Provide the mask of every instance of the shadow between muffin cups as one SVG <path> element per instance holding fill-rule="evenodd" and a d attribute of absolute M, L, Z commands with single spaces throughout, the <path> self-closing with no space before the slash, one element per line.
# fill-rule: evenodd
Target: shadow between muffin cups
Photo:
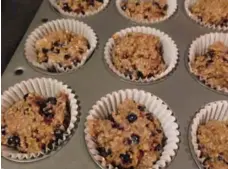
<path fill-rule="evenodd" d="M 220 101 L 210 102 L 202 107 L 196 112 L 194 117 L 189 125 L 188 131 L 188 135 L 189 147 L 193 158 L 199 169 L 205 169 L 205 166 L 203 166 L 203 163 L 206 158 L 204 156 L 200 156 L 202 155 L 202 153 L 199 148 L 197 136 L 197 132 L 199 125 L 200 125 L 204 124 L 210 120 L 228 121 L 228 101 L 226 100 L 222 100 Z"/>
<path fill-rule="evenodd" d="M 72 18 L 83 18 L 95 15 L 96 14 L 97 14 L 102 11 L 106 9 L 104 8 L 107 8 L 108 5 L 110 0 L 105 0 L 103 1 L 103 5 L 98 8 L 97 10 L 91 11 L 85 11 L 85 14 L 79 13 L 81 14 L 79 14 L 75 12 L 71 12 L 65 11 L 57 4 L 57 0 L 49 0 L 49 2 L 54 9 L 59 13 L 64 16 L 66 16 Z"/>
<path fill-rule="evenodd" d="M 42 96 L 49 97 L 55 97 L 60 91 L 68 95 L 69 108 L 70 117 L 67 129 L 64 132 L 61 138 L 58 138 L 56 142 L 52 143 L 48 148 L 46 147 L 45 151 L 41 151 L 37 153 L 22 153 L 9 147 L 2 145 L 2 156 L 7 159 L 11 161 L 20 162 L 25 163 L 38 161 L 42 159 L 46 158 L 50 156 L 62 148 L 69 140 L 73 135 L 76 129 L 80 114 L 79 111 L 79 107 L 77 97 L 74 93 L 75 92 L 62 82 L 49 78 L 36 78 L 32 79 L 29 79 L 16 84 L 7 90 L 3 92 L 2 97 L 2 102 L 1 104 L 2 108 L 2 112 L 6 111 L 10 107 L 16 102 L 24 99 L 24 96 L 29 93 L 36 93 Z"/>
<path fill-rule="evenodd" d="M 166 34 L 165 33 L 153 28 L 141 26 L 136 26 L 138 27 L 132 27 L 121 30 L 113 35 L 117 36 L 115 35 L 122 37 L 126 36 L 129 33 L 141 33 L 151 35 L 153 35 L 159 38 L 161 43 L 162 51 L 162 56 L 167 67 L 164 71 L 159 74 L 157 74 L 153 77 L 147 78 L 131 79 L 130 76 L 127 76 L 120 72 L 114 65 L 112 59 L 112 53 L 113 49 L 115 46 L 115 42 L 112 36 L 106 44 L 104 50 L 104 59 L 106 63 L 110 70 L 123 79 L 129 81 L 136 83 L 147 84 L 155 82 L 165 78 L 167 76 L 171 74 L 176 68 L 178 64 L 179 59 L 179 55 L 178 51 L 177 46 L 173 40 Z"/>
<path fill-rule="evenodd" d="M 216 42 L 216 41 L 220 41 L 224 43 L 227 47 L 228 45 L 228 33 L 210 33 L 208 34 L 202 35 L 194 40 L 191 44 L 188 52 L 188 56 L 186 60 L 187 64 L 187 67 L 192 76 L 196 78 L 198 82 L 199 82 L 205 86 L 206 86 L 212 90 L 216 91 L 226 95 L 228 94 L 228 89 L 224 87 L 216 86 L 209 83 L 208 83 L 204 77 L 197 76 L 193 71 L 191 66 L 191 62 L 195 60 L 196 55 L 200 55 L 205 54 L 209 46 Z"/>
<path fill-rule="evenodd" d="M 97 37 L 95 33 L 92 29 L 91 27 L 84 23 L 73 19 L 59 19 L 57 20 L 51 21 L 44 24 L 35 29 L 28 37 L 25 44 L 25 48 L 24 50 L 27 61 L 36 68 L 43 72 L 51 74 L 58 74 L 75 71 L 76 70 L 83 66 L 90 57 L 94 51 L 97 45 Z M 40 39 L 49 34 L 56 31 L 61 31 L 59 30 L 67 31 L 73 34 L 77 34 L 81 35 L 87 39 L 89 44 L 89 49 L 83 54 L 82 59 L 77 65 L 71 64 L 71 68 L 64 68 L 60 66 L 56 63 L 38 63 L 37 60 L 37 55 L 35 47 L 35 43 Z M 49 70 L 53 68 L 53 72 Z"/>
<path fill-rule="evenodd" d="M 178 130 L 178 124 L 176 123 L 176 119 L 173 115 L 173 111 L 169 109 L 168 105 L 161 100 L 161 99 L 156 96 L 142 90 L 132 89 L 127 89 L 125 90 L 121 90 L 108 94 L 100 99 L 96 104 L 92 106 L 92 108 L 89 112 L 89 114 L 86 119 L 84 132 L 85 134 L 85 139 L 88 150 L 90 154 L 93 159 L 101 168 L 106 169 L 106 168 L 113 169 L 114 166 L 106 162 L 105 158 L 100 155 L 97 150 L 97 146 L 93 138 L 89 133 L 88 125 L 87 121 L 93 119 L 106 119 L 112 112 L 117 110 L 117 106 L 121 103 L 126 99 L 130 99 L 135 101 L 137 103 L 144 105 L 148 111 L 148 113 L 152 113 L 156 117 L 157 117 L 160 122 L 163 129 L 165 135 L 167 139 L 161 155 L 158 161 L 154 164 L 153 169 L 157 169 L 164 168 L 172 161 L 176 154 L 178 149 L 178 145 L 180 141 L 179 137 L 180 133 Z"/>
<path fill-rule="evenodd" d="M 121 7 L 121 2 L 125 1 L 127 0 L 116 0 L 116 7 L 119 13 L 125 18 L 133 22 L 141 24 L 150 24 L 159 23 L 167 20 L 176 12 L 178 7 L 177 0 L 167 0 L 168 9 L 167 10 L 167 15 L 163 17 L 159 18 L 157 18 L 151 21 L 145 20 L 140 20 L 127 16 Z"/>
<path fill-rule="evenodd" d="M 188 16 L 197 23 L 202 26 L 206 27 L 210 29 L 221 31 L 227 31 L 228 29 L 228 25 L 226 26 L 218 26 L 211 24 L 206 23 L 201 21 L 198 17 L 191 13 L 193 12 L 190 11 L 190 7 L 198 1 L 196 0 L 185 0 L 184 4 L 185 8 L 185 10 Z"/>

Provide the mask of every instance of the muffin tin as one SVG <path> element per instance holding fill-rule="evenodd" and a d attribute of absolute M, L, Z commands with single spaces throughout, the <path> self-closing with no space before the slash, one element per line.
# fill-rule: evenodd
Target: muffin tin
<path fill-rule="evenodd" d="M 117 76 L 112 73 L 104 62 L 104 47 L 109 38 L 116 32 L 126 28 L 139 25 L 121 16 L 116 8 L 114 0 L 111 1 L 105 10 L 92 16 L 79 19 L 89 25 L 96 32 L 98 39 L 98 45 L 90 59 L 79 69 L 71 73 L 65 73 L 57 75 L 51 75 L 42 73 L 36 70 L 32 65 L 28 64 L 24 54 L 24 47 L 27 37 L 32 31 L 43 23 L 42 21 L 59 19 L 64 18 L 51 7 L 48 0 L 44 0 L 39 9 L 29 28 L 18 47 L 8 66 L 2 76 L 2 91 L 15 84 L 21 81 L 36 77 L 47 77 L 54 78 L 67 84 L 74 90 L 79 97 L 81 112 L 80 121 L 77 130 L 69 142 L 57 153 L 46 159 L 34 163 L 24 164 L 11 162 L 2 157 L 2 168 L 7 169 L 15 168 L 20 169 L 34 169 L 38 168 L 47 169 L 51 168 L 62 169 L 74 169 L 99 168 L 90 156 L 85 144 L 84 126 L 85 120 L 91 107 L 102 97 L 109 93 L 123 89 L 131 89 L 135 88 L 149 92 L 159 97 L 167 103 L 173 111 L 180 127 L 179 131 L 181 132 L 179 148 L 177 155 L 167 168 L 172 169 L 192 169 L 198 168 L 192 157 L 188 143 L 188 127 L 195 111 L 207 103 L 219 100 L 228 100 L 228 96 L 208 89 L 204 86 L 200 85 L 198 81 L 191 77 L 186 62 L 190 45 L 192 41 L 201 35 L 215 31 L 210 29 L 200 26 L 189 18 L 184 8 L 184 0 L 178 0 L 178 8 L 176 13 L 166 21 L 156 24 L 146 25 L 160 30 L 170 35 L 177 45 L 179 52 L 180 61 L 175 71 L 163 80 L 153 84 L 143 85 L 123 81 Z"/>

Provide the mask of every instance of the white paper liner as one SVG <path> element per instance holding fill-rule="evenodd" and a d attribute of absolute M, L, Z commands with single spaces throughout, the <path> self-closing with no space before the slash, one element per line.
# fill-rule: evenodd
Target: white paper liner
<path fill-rule="evenodd" d="M 47 71 L 47 69 L 52 67 L 53 65 L 58 73 L 65 72 L 69 72 L 77 69 L 83 65 L 91 55 L 95 49 L 97 44 L 97 38 L 95 32 L 92 30 L 93 29 L 84 23 L 71 19 L 59 19 L 61 20 L 56 20 L 48 22 L 40 26 L 33 31 L 28 37 L 25 44 L 25 56 L 28 61 L 29 62 L 34 66 Z M 70 65 L 73 67 L 71 69 L 67 68 L 65 69 L 57 64 L 45 63 L 41 63 L 41 64 L 37 62 L 37 54 L 35 49 L 35 45 L 36 41 L 42 38 L 50 33 L 59 30 L 63 30 L 68 31 L 74 34 L 79 34 L 85 37 L 88 41 L 90 45 L 90 49 L 88 49 L 86 53 L 83 54 L 83 58 L 80 63 L 78 63 L 76 67 L 74 64 Z"/>
<path fill-rule="evenodd" d="M 151 21 L 145 20 L 139 20 L 128 16 L 121 8 L 121 2 L 125 0 L 116 0 L 116 5 L 117 9 L 121 15 L 127 19 L 132 21 L 135 22 L 142 24 L 149 24 L 158 23 L 164 21 L 168 19 L 174 14 L 177 9 L 178 6 L 177 1 L 178 0 L 167 0 L 168 7 L 166 16 L 152 20 Z"/>
<path fill-rule="evenodd" d="M 152 169 L 157 169 L 165 167 L 169 163 L 171 162 L 173 158 L 176 154 L 178 148 L 179 138 L 178 124 L 176 122 L 176 118 L 172 114 L 174 113 L 169 108 L 167 104 L 162 101 L 161 99 L 156 96 L 142 90 L 132 89 L 127 89 L 125 90 L 120 90 L 107 95 L 103 97 L 98 101 L 96 103 L 89 112 L 89 114 L 86 119 L 96 119 L 100 118 L 103 119 L 108 117 L 108 115 L 117 110 L 117 106 L 121 103 L 126 99 L 132 99 L 138 103 L 146 106 L 146 109 L 156 117 L 161 123 L 164 133 L 167 138 L 166 144 L 160 158 L 156 163 Z M 91 136 L 88 131 L 87 121 L 85 124 L 85 140 L 89 151 L 92 157 L 98 165 L 105 169 L 111 169 L 115 168 L 110 164 L 107 164 L 105 159 L 99 155 L 96 149 L 96 144 Z"/>
<path fill-rule="evenodd" d="M 132 27 L 124 29 L 114 34 L 122 37 L 132 32 L 140 32 L 142 33 L 154 35 L 160 38 L 160 41 L 162 45 L 163 53 L 162 58 L 163 56 L 164 61 L 167 66 L 166 70 L 163 72 L 154 76 L 154 77 L 142 79 L 140 77 L 138 80 L 132 79 L 131 80 L 129 76 L 126 76 L 122 73 L 113 65 L 112 60 L 112 51 L 115 45 L 114 39 L 111 37 L 106 44 L 104 52 L 104 57 L 107 64 L 110 69 L 119 76 L 123 78 L 124 79 L 129 80 L 135 82 L 147 83 L 158 80 L 166 76 L 172 72 L 175 68 L 177 65 L 179 59 L 178 56 L 178 51 L 177 46 L 175 43 L 168 35 L 161 31 L 153 28 L 141 26 L 136 26 L 138 27 Z"/>
<path fill-rule="evenodd" d="M 94 15 L 100 12 L 106 8 L 108 6 L 109 0 L 104 0 L 103 5 L 99 8 L 97 10 L 91 11 L 85 11 L 85 12 L 84 16 L 83 14 L 78 14 L 75 12 L 68 12 L 64 11 L 59 5 L 57 5 L 56 1 L 58 0 L 49 0 L 50 4 L 62 15 L 70 17 L 73 17 L 82 18 Z"/>
<path fill-rule="evenodd" d="M 55 151 L 56 151 L 61 148 L 61 145 L 65 144 L 67 140 L 72 134 L 74 127 L 75 129 L 75 124 L 78 118 L 78 107 L 77 101 L 73 92 L 68 86 L 54 79 L 48 78 L 37 78 L 33 79 L 29 79 L 29 80 L 18 83 L 11 87 L 6 91 L 2 94 L 1 103 L 1 111 L 4 112 L 16 102 L 23 99 L 23 96 L 28 93 L 32 93 L 34 92 L 40 95 L 47 97 L 52 97 L 56 96 L 59 92 L 63 92 L 67 94 L 68 94 L 68 98 L 70 107 L 70 113 L 71 117 L 70 120 L 69 125 L 66 131 L 64 132 L 62 140 L 58 139 L 58 145 L 53 144 L 53 150 L 49 149 L 48 153 L 41 152 L 37 153 L 31 153 L 29 154 L 25 153 L 21 153 L 6 146 L 2 146 L 2 156 L 10 160 L 18 162 L 31 162 L 39 160 L 49 156 Z"/>
<path fill-rule="evenodd" d="M 185 8 L 186 12 L 190 18 L 197 22 L 199 24 L 208 28 L 220 31 L 224 31 L 228 30 L 228 26 L 218 26 L 211 24 L 206 23 L 201 21 L 198 17 L 192 14 L 189 8 L 199 0 L 185 0 Z"/>
<path fill-rule="evenodd" d="M 199 125 L 204 124 L 209 121 L 212 120 L 227 121 L 228 119 L 228 101 L 222 100 L 220 101 L 212 102 L 207 104 L 197 112 L 197 113 L 192 121 L 190 128 L 191 142 L 192 143 L 195 154 L 200 162 L 203 163 L 205 159 L 205 157 L 201 157 L 201 151 L 199 150 L 199 146 L 197 142 L 197 132 Z"/>
<path fill-rule="evenodd" d="M 199 37 L 195 40 L 192 43 L 189 50 L 188 57 L 188 66 L 191 73 L 195 75 L 191 67 L 191 62 L 194 61 L 195 57 L 199 55 L 205 54 L 207 51 L 209 46 L 216 42 L 216 41 L 220 41 L 224 43 L 227 47 L 228 45 L 228 33 L 209 33 L 211 34 L 206 34 Z M 228 88 L 223 88 L 219 86 L 213 86 L 212 84 L 204 83 L 206 85 L 218 91 L 223 92 L 228 94 Z M 199 77 L 199 79 L 202 83 L 206 80 L 202 77 Z"/>

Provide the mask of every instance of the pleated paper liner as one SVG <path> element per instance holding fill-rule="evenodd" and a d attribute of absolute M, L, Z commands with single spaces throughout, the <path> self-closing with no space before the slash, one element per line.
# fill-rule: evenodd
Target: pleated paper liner
<path fill-rule="evenodd" d="M 188 16 L 197 23 L 201 25 L 202 26 L 206 27 L 210 29 L 221 31 L 227 31 L 228 29 L 228 25 L 226 26 L 215 25 L 206 23 L 201 21 L 198 17 L 191 13 L 193 12 L 190 11 L 190 7 L 198 1 L 199 0 L 185 0 L 185 9 Z"/>
<path fill-rule="evenodd" d="M 78 101 L 73 91 L 66 85 L 61 82 L 54 79 L 48 78 L 34 78 L 18 83 L 11 87 L 7 90 L 3 92 L 2 97 L 1 107 L 3 112 L 5 111 L 15 103 L 23 99 L 24 95 L 28 93 L 36 93 L 42 96 L 48 97 L 52 97 L 56 96 L 60 92 L 65 92 L 68 96 L 70 111 L 70 117 L 69 124 L 67 130 L 63 134 L 63 138 L 58 140 L 57 142 L 52 144 L 52 149 L 47 148 L 45 152 L 42 151 L 38 153 L 21 153 L 18 151 L 8 147 L 2 145 L 2 156 L 12 161 L 19 162 L 32 162 L 40 160 L 50 156 L 57 151 L 64 145 L 65 145 L 72 135 L 76 127 L 77 122 L 79 117 L 78 107 Z"/>
<path fill-rule="evenodd" d="M 81 14 L 79 14 L 75 12 L 69 12 L 65 11 L 57 4 L 57 0 L 49 0 L 50 3 L 54 9 L 62 15 L 67 17 L 78 18 L 83 18 L 92 16 L 97 14 L 102 11 L 108 6 L 109 2 L 109 0 L 105 0 L 103 1 L 103 5 L 98 8 L 97 10 L 91 11 L 85 11 L 85 14 L 79 13 Z"/>
<path fill-rule="evenodd" d="M 58 19 L 60 20 L 56 20 L 48 22 L 40 26 L 33 31 L 28 37 L 25 44 L 25 56 L 29 63 L 30 63 L 37 68 L 38 68 L 44 72 L 54 73 L 58 73 L 71 72 L 83 66 L 92 54 L 96 47 L 97 43 L 97 38 L 95 33 L 92 29 L 91 27 L 84 23 L 73 19 Z M 37 55 L 36 51 L 35 46 L 36 41 L 42 38 L 52 32 L 59 31 L 59 30 L 63 30 L 71 32 L 73 34 L 78 34 L 83 36 L 88 40 L 90 48 L 83 54 L 83 58 L 77 65 L 71 64 L 71 68 L 64 68 L 55 63 L 54 64 L 50 63 L 38 63 L 37 60 Z M 53 72 L 48 71 L 53 68 Z"/>
<path fill-rule="evenodd" d="M 167 13 L 164 17 L 158 18 L 155 19 L 150 21 L 146 20 L 141 20 L 134 18 L 130 17 L 127 15 L 125 13 L 121 7 L 121 2 L 123 1 L 127 1 L 125 0 L 116 0 L 116 5 L 117 9 L 122 16 L 127 19 L 133 22 L 135 22 L 141 24 L 151 24 L 158 23 L 168 20 L 176 11 L 178 7 L 177 0 L 167 0 L 168 7 L 167 12 Z"/>
<path fill-rule="evenodd" d="M 173 114 L 172 110 L 169 109 L 168 105 L 161 100 L 161 99 L 156 96 L 142 90 L 132 89 L 128 89 L 124 90 L 120 90 L 115 92 L 110 93 L 103 97 L 98 101 L 96 103 L 89 112 L 89 114 L 86 119 L 103 119 L 108 118 L 108 115 L 117 110 L 117 106 L 121 103 L 126 99 L 132 99 L 136 102 L 140 104 L 145 105 L 147 110 L 155 116 L 161 123 L 164 133 L 167 138 L 166 144 L 159 160 L 154 165 L 153 169 L 157 169 L 164 168 L 172 161 L 177 152 L 178 148 L 178 144 L 180 140 L 179 137 L 180 133 L 178 130 L 178 125 L 176 122 L 176 118 Z M 112 169 L 115 167 L 110 164 L 108 164 L 104 158 L 100 156 L 96 148 L 96 144 L 91 136 L 88 131 L 87 121 L 85 124 L 85 139 L 89 153 L 97 164 L 104 169 Z"/>
<path fill-rule="evenodd" d="M 110 70 L 116 74 L 123 79 L 134 82 L 139 83 L 145 84 L 157 81 L 167 76 L 173 72 L 178 64 L 179 59 L 178 56 L 179 55 L 178 51 L 177 46 L 175 43 L 168 35 L 161 31 L 153 28 L 141 26 L 136 26 L 138 27 L 132 27 L 121 30 L 118 32 L 114 34 L 121 37 L 123 37 L 129 33 L 136 32 L 140 32 L 146 34 L 153 35 L 159 37 L 160 41 L 162 45 L 163 52 L 162 56 L 167 67 L 165 71 L 152 77 L 148 78 L 139 78 L 138 80 L 134 79 L 132 79 L 128 76 L 126 76 L 118 70 L 116 68 L 113 64 L 112 61 L 112 51 L 115 46 L 115 42 L 113 38 L 111 37 L 106 44 L 104 51 L 104 59 L 108 66 Z"/>
<path fill-rule="evenodd" d="M 198 127 L 201 125 L 206 123 L 211 120 L 226 121 L 228 120 L 228 100 L 220 100 L 222 101 L 217 101 L 209 103 L 204 106 L 198 111 L 197 112 L 190 124 L 189 129 L 189 143 L 191 152 L 194 159 L 200 169 L 204 169 L 203 163 L 205 159 L 205 157 L 200 155 L 202 155 L 202 154 L 197 141 L 197 135 Z"/>
<path fill-rule="evenodd" d="M 228 89 L 220 86 L 216 86 L 207 82 L 205 78 L 196 76 L 193 71 L 191 67 L 191 62 L 194 61 L 194 60 L 197 55 L 201 55 L 206 53 L 208 49 L 208 47 L 217 41 L 221 41 L 222 42 L 227 46 L 228 46 L 228 33 L 208 33 L 210 34 L 206 34 L 199 37 L 195 40 L 192 43 L 189 50 L 188 57 L 188 67 L 191 74 L 197 78 L 199 82 L 212 89 L 219 92 L 226 94 L 228 94 Z"/>

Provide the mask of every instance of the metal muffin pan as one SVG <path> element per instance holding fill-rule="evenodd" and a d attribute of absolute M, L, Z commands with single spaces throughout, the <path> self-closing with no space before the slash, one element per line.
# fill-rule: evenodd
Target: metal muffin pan
<path fill-rule="evenodd" d="M 80 121 L 77 130 L 71 139 L 61 150 L 50 157 L 37 162 L 25 164 L 9 161 L 2 157 L 2 168 L 7 169 L 38 169 L 36 168 L 48 169 L 52 168 L 59 169 L 98 169 L 99 167 L 90 156 L 85 144 L 84 135 L 84 125 L 85 119 L 92 105 L 103 96 L 117 90 L 129 88 L 138 88 L 150 92 L 164 100 L 171 108 L 174 112 L 180 127 L 181 137 L 181 141 L 177 155 L 168 167 L 170 169 L 198 169 L 190 152 L 188 141 L 188 126 L 196 112 L 203 104 L 218 100 L 228 100 L 228 96 L 213 91 L 200 84 L 196 79 L 192 78 L 186 66 L 185 58 L 187 57 L 189 47 L 194 39 L 203 34 L 215 31 L 198 25 L 188 17 L 184 9 L 184 0 L 178 0 L 178 9 L 174 15 L 166 21 L 156 24 L 146 25 L 160 30 L 166 33 L 174 40 L 178 47 L 180 60 L 176 70 L 167 78 L 157 83 L 145 85 L 141 85 L 133 83 L 127 83 L 111 73 L 107 68 L 103 60 L 104 46 L 113 33 L 125 28 L 138 25 L 126 19 L 120 15 L 116 8 L 114 0 L 112 0 L 105 10 L 93 16 L 79 20 L 85 22 L 94 29 L 98 37 L 98 45 L 90 59 L 79 69 L 71 73 L 65 73 L 58 75 L 45 74 L 38 71 L 28 64 L 24 56 L 24 46 L 27 36 L 46 19 L 51 20 L 62 18 L 64 17 L 57 13 L 50 7 L 48 0 L 44 0 L 21 42 L 18 47 L 8 66 L 2 76 L 2 91 L 15 84 L 23 80 L 36 77 L 49 77 L 54 78 L 67 84 L 76 92 L 80 99 L 81 113 Z"/>

